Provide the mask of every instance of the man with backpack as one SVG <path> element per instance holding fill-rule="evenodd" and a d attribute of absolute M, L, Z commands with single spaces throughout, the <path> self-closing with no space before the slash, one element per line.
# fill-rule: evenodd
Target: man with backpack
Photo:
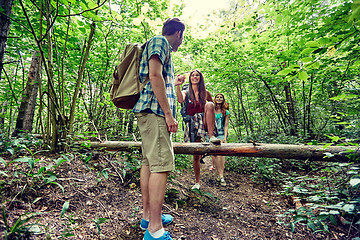
<path fill-rule="evenodd" d="M 133 108 L 137 121 L 142 140 L 142 148 L 143 158 L 140 176 L 140 183 L 142 195 L 143 213 L 143 217 L 141 221 L 140 228 L 146 231 L 144 236 L 144 240 L 155 239 L 172 239 L 170 234 L 164 230 L 163 225 L 169 224 L 173 219 L 171 215 L 161 214 L 162 207 L 165 193 L 168 174 L 175 169 L 174 155 L 171 134 L 176 132 L 178 128 L 178 124 L 175 118 L 176 104 L 175 86 L 180 85 L 185 81 L 185 76 L 180 76 L 174 77 L 174 70 L 171 56 L 171 52 L 176 52 L 183 41 L 183 34 L 185 29 L 185 25 L 179 18 L 170 18 L 164 22 L 161 36 L 155 36 L 148 41 L 143 51 L 139 69 L 140 81 L 150 80 L 141 91 L 139 99 Z"/>

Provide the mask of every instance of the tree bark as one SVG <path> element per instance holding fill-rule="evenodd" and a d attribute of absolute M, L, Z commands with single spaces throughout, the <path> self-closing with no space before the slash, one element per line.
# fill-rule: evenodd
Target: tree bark
<path fill-rule="evenodd" d="M 21 132 L 26 132 L 31 133 L 36 101 L 38 88 L 39 85 L 38 80 L 39 80 L 40 62 L 39 52 L 35 51 L 32 58 L 31 65 L 29 71 L 28 79 L 21 102 L 14 132 L 13 132 L 12 136 L 15 137 Z"/>
<path fill-rule="evenodd" d="M 11 10 L 12 6 L 13 0 L 0 0 L 0 9 L 4 9 L 0 12 L 0 80 L 3 67 L 3 59 L 5 54 L 6 44 L 11 22 L 10 21 Z"/>
<path fill-rule="evenodd" d="M 81 60 L 75 89 L 72 100 L 70 114 L 69 120 L 67 128 L 67 129 L 71 135 L 73 130 L 73 125 L 75 117 L 75 110 L 77 106 L 77 100 L 79 95 L 80 87 L 81 83 L 83 79 L 83 76 L 90 51 L 90 50 L 92 43 L 93 38 L 95 34 L 95 29 L 96 25 L 97 24 L 93 23 L 91 25 L 91 29 L 89 35 L 86 46 L 85 44 L 84 46 L 85 50 L 84 55 Z"/>
<path fill-rule="evenodd" d="M 312 160 L 313 161 L 329 161 L 348 162 L 349 158 L 346 156 L 350 154 L 349 150 L 358 151 L 355 153 L 359 154 L 359 150 L 357 147 L 349 146 L 331 146 L 325 149 L 320 145 L 294 145 L 286 144 L 240 143 L 224 143 L 220 145 L 214 145 L 207 143 L 182 143 L 174 142 L 173 145 L 175 154 L 187 154 L 191 155 L 195 154 L 204 155 L 204 154 L 211 155 L 218 155 L 250 157 L 261 157 L 285 159 Z M 91 148 L 98 148 L 110 150 L 129 151 L 133 149 L 141 149 L 141 142 L 111 141 L 107 141 L 105 142 L 91 142 L 90 144 Z M 331 157 L 325 157 L 331 155 Z"/>
<path fill-rule="evenodd" d="M 288 82 L 286 82 L 284 88 L 286 99 L 287 108 L 288 112 L 288 116 L 290 127 L 290 135 L 295 136 L 297 136 L 297 123 L 295 111 L 295 106 L 294 101 L 291 94 L 291 90 L 290 83 Z"/>

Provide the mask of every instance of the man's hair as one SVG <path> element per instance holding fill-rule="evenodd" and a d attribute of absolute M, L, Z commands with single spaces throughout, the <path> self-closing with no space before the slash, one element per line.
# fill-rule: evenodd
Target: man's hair
<path fill-rule="evenodd" d="M 163 24 L 162 35 L 165 36 L 169 36 L 174 34 L 175 32 L 180 31 L 181 31 L 181 35 L 182 35 L 185 29 L 185 24 L 178 18 L 168 18 Z"/>

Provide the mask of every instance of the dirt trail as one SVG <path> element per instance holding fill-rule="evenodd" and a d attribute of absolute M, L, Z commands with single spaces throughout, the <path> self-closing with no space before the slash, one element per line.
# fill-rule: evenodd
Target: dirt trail
<path fill-rule="evenodd" d="M 144 233 L 138 228 L 141 217 L 141 197 L 138 178 L 124 178 L 125 184 L 121 184 L 119 174 L 120 170 L 100 155 L 96 161 L 90 161 L 87 167 L 81 159 L 77 158 L 63 164 L 55 171 L 58 175 L 58 181 L 64 188 L 64 195 L 57 185 L 48 185 L 36 191 L 26 191 L 22 197 L 18 195 L 9 208 L 7 203 L 7 217 L 10 226 L 17 217 L 26 212 L 41 212 L 39 223 L 43 225 L 45 234 L 33 235 L 25 239 L 56 239 L 67 234 L 75 235 L 65 239 L 142 239 Z M 168 192 L 163 211 L 174 215 L 174 222 L 166 228 L 176 240 L 185 239 L 193 240 L 200 239 L 298 239 L 341 239 L 341 236 L 326 235 L 319 233 L 315 235 L 302 226 L 297 227 L 295 233 L 291 233 L 289 227 L 279 224 L 277 215 L 283 213 L 292 204 L 284 197 L 277 194 L 278 190 L 256 185 L 252 182 L 249 176 L 231 172 L 226 172 L 227 187 L 221 187 L 216 180 L 214 172 L 209 170 L 211 158 L 207 158 L 202 166 L 201 173 L 202 184 L 200 193 L 192 192 L 190 188 L 194 182 L 194 177 L 192 169 L 171 175 L 171 180 L 168 185 Z M 2 197 L 2 202 L 7 202 L 14 197 L 12 193 L 21 192 L 21 185 L 12 184 L 6 189 L 7 195 Z M 94 220 L 106 218 L 111 220 L 99 225 L 101 229 L 101 238 Z M 69 208 L 65 214 L 66 217 L 60 217 L 64 201 L 69 201 Z M 96 174 L 106 167 L 109 174 L 108 180 Z M 0 227 L 0 232 L 4 232 L 4 225 L 2 220 Z"/>

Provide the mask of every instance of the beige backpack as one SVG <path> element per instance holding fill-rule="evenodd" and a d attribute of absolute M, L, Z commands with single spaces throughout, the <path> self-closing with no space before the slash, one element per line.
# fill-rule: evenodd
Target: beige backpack
<path fill-rule="evenodd" d="M 119 108 L 128 109 L 132 109 L 138 100 L 141 92 L 144 87 L 149 80 L 148 78 L 142 83 L 140 82 L 139 73 L 139 67 L 142 54 L 145 44 L 142 46 L 139 44 L 129 43 L 126 47 L 120 58 L 120 64 L 116 66 L 114 71 L 112 75 L 112 81 L 110 87 L 110 97 L 115 106 Z"/>

